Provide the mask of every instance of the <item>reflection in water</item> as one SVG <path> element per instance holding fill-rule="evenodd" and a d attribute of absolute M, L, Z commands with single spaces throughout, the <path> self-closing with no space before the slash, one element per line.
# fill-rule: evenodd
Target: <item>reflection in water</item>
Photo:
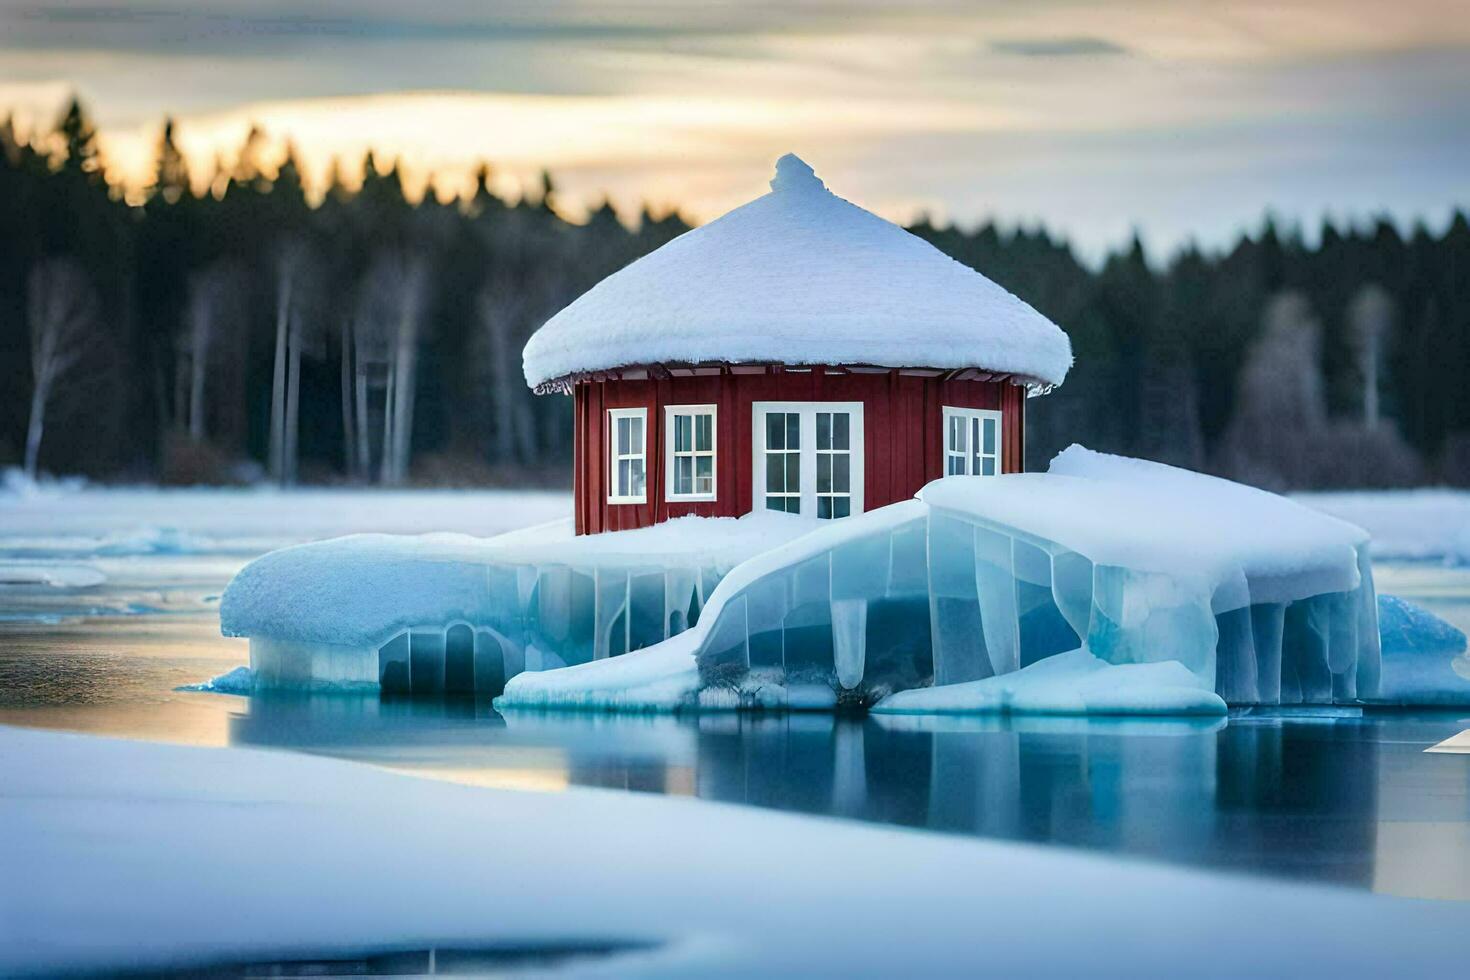
<path fill-rule="evenodd" d="M 518 712 L 501 717 L 484 701 L 393 701 L 372 697 L 256 697 L 229 724 L 232 743 L 287 747 L 365 761 L 426 775 L 481 785 L 553 790 L 572 784 L 665 793 L 977 836 L 1068 845 L 1183 863 L 1305 879 L 1407 894 L 1470 898 L 1470 874 L 1443 872 L 1443 863 L 1470 868 L 1470 769 L 1460 757 L 1425 755 L 1421 749 L 1465 725 L 1452 714 L 1407 715 L 1247 716 L 1230 719 L 930 718 L 904 716 L 845 718 L 820 713 L 716 714 L 688 717 Z M 1419 868 L 1425 858 L 1408 826 L 1437 827 L 1444 847 L 1434 869 Z M 1385 820 L 1401 830 L 1385 834 Z"/>

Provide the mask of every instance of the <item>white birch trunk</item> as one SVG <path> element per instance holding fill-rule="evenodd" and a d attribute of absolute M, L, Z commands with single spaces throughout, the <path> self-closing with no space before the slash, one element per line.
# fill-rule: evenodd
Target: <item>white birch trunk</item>
<path fill-rule="evenodd" d="M 349 478 L 355 476 L 357 468 L 356 458 L 356 444 L 353 415 L 353 381 L 350 346 L 351 334 L 351 320 L 344 319 L 342 323 L 339 374 L 341 401 L 344 461 L 344 467 Z"/>
<path fill-rule="evenodd" d="M 44 429 L 44 414 L 49 395 L 50 383 L 48 379 L 43 382 L 37 382 L 33 390 L 28 423 L 24 465 L 24 470 L 27 477 L 33 480 L 36 476 L 38 471 L 39 452 Z"/>
<path fill-rule="evenodd" d="M 293 330 L 289 339 L 288 371 L 283 448 L 283 480 L 290 486 L 296 482 L 299 459 L 298 447 L 299 429 L 299 403 L 301 339 Z"/>
<path fill-rule="evenodd" d="M 286 366 L 291 299 L 290 278 L 285 276 L 279 284 L 276 314 L 276 327 L 271 409 L 271 427 L 269 445 L 269 470 L 272 477 L 279 482 L 285 481 L 285 406 Z"/>

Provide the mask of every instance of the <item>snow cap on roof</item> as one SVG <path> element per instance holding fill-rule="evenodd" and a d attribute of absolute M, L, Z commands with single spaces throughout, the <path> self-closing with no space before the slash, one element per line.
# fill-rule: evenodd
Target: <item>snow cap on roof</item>
<path fill-rule="evenodd" d="M 1067 335 L 1025 302 L 913 234 L 832 194 L 809 165 L 791 153 L 778 159 L 771 192 L 681 236 L 614 273 L 548 320 L 527 342 L 522 363 L 528 384 L 537 387 L 579 374 L 647 364 L 703 363 L 858 364 L 900 368 L 983 369 L 1043 385 L 1061 384 L 1073 359 Z"/>

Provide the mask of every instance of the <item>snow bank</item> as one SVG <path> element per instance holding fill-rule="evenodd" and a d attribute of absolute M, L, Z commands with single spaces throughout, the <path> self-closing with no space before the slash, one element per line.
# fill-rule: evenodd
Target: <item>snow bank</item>
<path fill-rule="evenodd" d="M 780 159 L 770 193 L 680 237 L 608 277 L 549 320 L 531 338 L 524 349 L 524 374 L 532 387 L 576 373 L 651 363 L 740 362 L 803 364 L 862 364 L 892 367 L 981 368 L 1024 376 L 1048 384 L 1060 384 L 1073 361 L 1068 336 L 1031 306 L 918 237 L 830 193 L 805 163 L 789 154 Z"/>
<path fill-rule="evenodd" d="M 1371 554 L 1378 560 L 1436 561 L 1451 565 L 1470 565 L 1470 491 L 1444 489 L 1421 489 L 1397 491 L 1293 494 L 1293 498 L 1307 506 L 1349 521 L 1366 529 L 1372 535 Z"/>
<path fill-rule="evenodd" d="M 1081 649 L 1048 657 L 1013 672 L 980 680 L 897 692 L 880 701 L 872 710 L 878 713 L 905 714 L 992 712 L 1071 714 L 1223 714 L 1228 710 L 1224 701 L 1177 661 L 1123 664 L 1111 664 Z"/>
<path fill-rule="evenodd" d="M 413 537 L 361 535 L 281 549 L 252 562 L 233 579 L 221 600 L 221 629 L 226 635 L 251 637 L 252 664 L 261 683 L 271 686 L 370 684 L 437 689 L 466 686 L 453 664 L 461 656 L 472 687 L 495 690 L 519 672 L 594 661 L 651 645 L 681 632 L 697 620 L 717 581 L 745 559 L 810 530 L 815 522 L 786 514 L 758 513 L 739 519 L 687 517 L 643 529 L 576 538 L 568 520 L 487 539 L 442 534 Z"/>
<path fill-rule="evenodd" d="M 192 748 L 0 728 L 0 838 L 7 842 L 5 875 L 0 875 L 0 974 L 164 970 L 402 949 L 499 947 L 568 949 L 628 946 L 644 950 L 580 964 L 581 971 L 644 976 L 1179 976 L 1454 976 L 1462 965 L 1470 904 L 1395 898 L 1119 861 L 1065 850 L 921 833 L 659 796 L 576 789 L 555 793 L 518 793 L 423 780 L 338 761 L 275 752 Z"/>

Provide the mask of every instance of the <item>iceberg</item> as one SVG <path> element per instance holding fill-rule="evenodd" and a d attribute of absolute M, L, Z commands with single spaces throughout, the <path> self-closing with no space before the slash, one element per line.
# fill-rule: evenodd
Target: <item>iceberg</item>
<path fill-rule="evenodd" d="M 732 569 L 711 596 L 697 625 L 675 641 L 596 669 L 520 676 L 496 703 L 505 707 L 572 705 L 641 708 L 810 708 L 886 704 L 885 710 L 1122 712 L 1219 712 L 1225 704 L 1334 703 L 1373 697 L 1378 691 L 1380 658 L 1377 612 L 1365 531 L 1276 495 L 1160 464 L 1098 454 L 1074 445 L 1044 473 L 944 478 L 925 487 L 916 499 L 831 523 Z"/>
<path fill-rule="evenodd" d="M 220 600 L 221 631 L 226 635 L 248 637 L 255 684 L 260 687 L 381 688 L 391 692 L 500 691 L 506 680 L 525 670 L 543 670 L 605 659 L 657 644 L 693 626 L 719 581 L 743 560 L 812 529 L 814 520 L 763 512 L 736 519 L 686 517 L 643 529 L 577 538 L 566 520 L 486 539 L 450 534 L 414 536 L 356 535 L 282 549 L 255 560 L 234 578 Z"/>

